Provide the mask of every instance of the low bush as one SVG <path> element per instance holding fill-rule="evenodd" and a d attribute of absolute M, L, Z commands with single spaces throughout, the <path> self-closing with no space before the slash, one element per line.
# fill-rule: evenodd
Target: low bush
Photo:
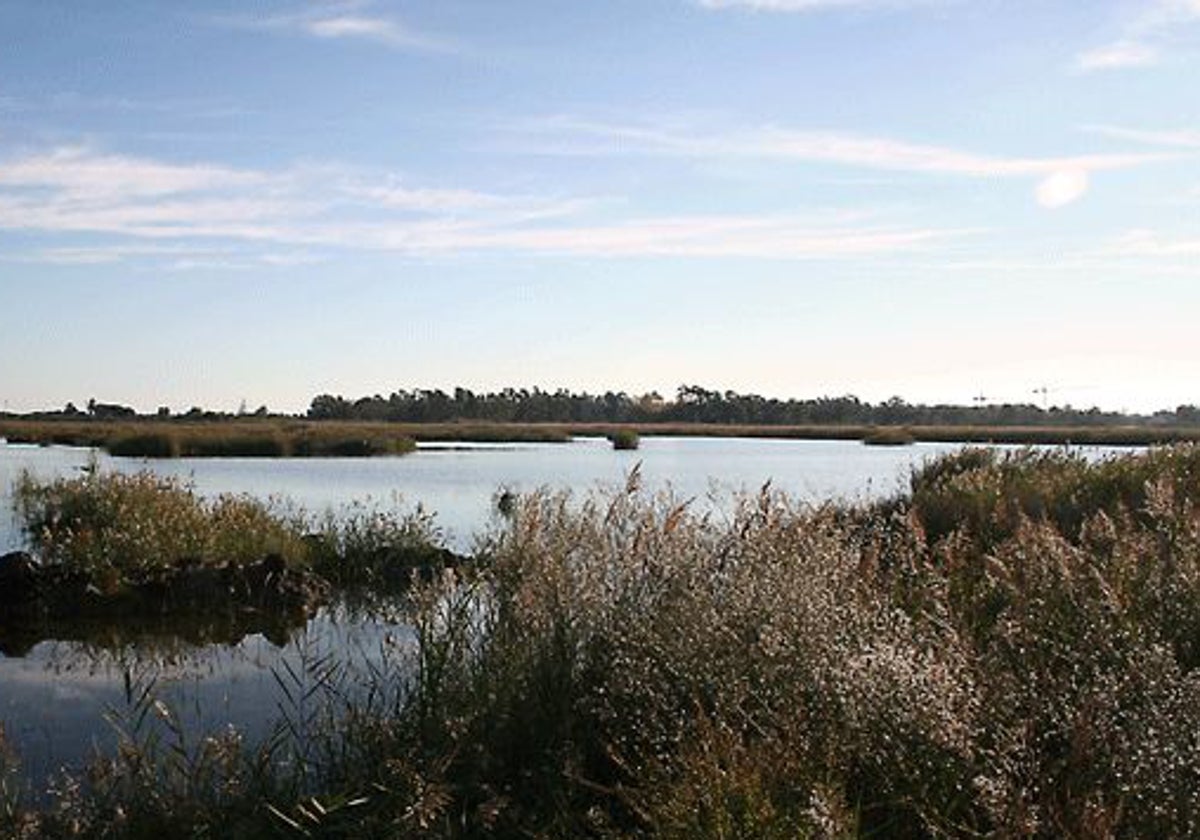
<path fill-rule="evenodd" d="M 619 428 L 609 434 L 608 438 L 612 445 L 614 450 L 623 451 L 629 451 L 638 450 L 640 443 L 640 439 L 638 434 L 635 430 L 628 428 Z"/>

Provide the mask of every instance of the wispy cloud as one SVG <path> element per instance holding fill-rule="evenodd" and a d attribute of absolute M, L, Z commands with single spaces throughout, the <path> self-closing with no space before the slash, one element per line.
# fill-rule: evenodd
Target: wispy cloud
<path fill-rule="evenodd" d="M 1200 238 L 1183 238 L 1173 237 L 1154 230 L 1146 229 L 1135 229 L 1125 233 L 1102 252 L 1107 256 L 1171 259 L 1200 257 Z M 1200 268 L 1193 266 L 1193 273 L 1200 278 Z"/>
<path fill-rule="evenodd" d="M 985 155 L 944 146 L 920 144 L 887 138 L 835 132 L 790 129 L 768 126 L 748 129 L 706 130 L 692 126 L 607 123 L 560 116 L 514 123 L 510 128 L 533 139 L 533 150 L 562 154 L 656 154 L 698 157 L 745 157 L 828 164 L 869 169 L 980 178 L 1038 178 L 1035 196 L 1042 205 L 1053 209 L 1070 203 L 1086 193 L 1093 172 L 1134 167 L 1169 159 L 1170 155 L 1155 153 L 1106 154 L 1035 157 Z"/>
<path fill-rule="evenodd" d="M 685 216 L 639 219 L 611 225 L 538 228 L 477 234 L 474 238 L 474 245 L 602 258 L 652 256 L 699 257 L 707 258 L 740 257 L 787 260 L 859 257 L 919 250 L 945 240 L 974 233 L 968 230 L 817 226 L 804 220 L 748 216 Z"/>
<path fill-rule="evenodd" d="M 370 173 L 339 166 L 308 166 L 279 171 L 245 170 L 207 164 L 183 164 L 95 152 L 82 146 L 0 160 L 0 229 L 70 237 L 82 233 L 107 236 L 114 240 L 98 246 L 57 245 L 23 257 L 31 260 L 75 264 L 162 258 L 175 269 L 286 264 L 287 247 L 310 256 L 326 249 L 425 255 L 488 252 L 599 257 L 667 256 L 790 259 L 833 259 L 919 250 L 970 231 L 868 223 L 839 212 L 816 217 L 679 215 L 589 222 L 584 215 L 591 205 L 582 199 L 498 194 L 467 189 L 412 185 L 389 173 Z"/>
<path fill-rule="evenodd" d="M 1161 63 L 1173 40 L 1180 30 L 1200 24 L 1200 0 L 1152 0 L 1126 22 L 1119 37 L 1113 42 L 1088 49 L 1075 56 L 1074 67 L 1079 73 L 1146 67 Z"/>
<path fill-rule="evenodd" d="M 1162 54 L 1157 47 L 1142 42 L 1127 40 L 1121 40 L 1116 42 L 1084 51 L 1076 57 L 1076 68 L 1081 72 L 1149 66 L 1159 63 Z"/>
<path fill-rule="evenodd" d="M 1107 125 L 1088 125 L 1083 127 L 1085 131 L 1118 139 L 1162 147 L 1189 149 L 1200 149 L 1200 130 L 1149 130 Z"/>
<path fill-rule="evenodd" d="M 218 24 L 246 29 L 299 34 L 322 40 L 362 40 L 393 48 L 419 52 L 448 53 L 458 51 L 459 47 L 451 40 L 421 31 L 396 18 L 375 13 L 371 4 L 364 2 L 344 2 L 329 4 L 319 4 L 295 13 L 257 15 L 253 14 L 241 14 L 216 18 Z"/>
<path fill-rule="evenodd" d="M 946 0 L 694 0 L 695 4 L 701 7 L 714 10 L 739 9 L 761 12 L 808 13 L 842 10 L 869 10 L 898 9 L 945 4 Z"/>

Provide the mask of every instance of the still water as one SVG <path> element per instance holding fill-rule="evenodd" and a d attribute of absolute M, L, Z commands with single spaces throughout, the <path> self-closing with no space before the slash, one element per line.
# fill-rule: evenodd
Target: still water
<path fill-rule="evenodd" d="M 627 473 L 639 463 L 644 486 L 651 490 L 671 489 L 679 498 L 720 499 L 737 490 L 756 490 L 765 483 L 811 502 L 834 498 L 862 499 L 890 494 L 900 489 L 912 465 L 938 453 L 955 450 L 956 445 L 922 444 L 906 447 L 869 447 L 851 441 L 808 441 L 701 438 L 646 438 L 637 452 L 615 452 L 605 439 L 582 439 L 566 444 L 472 444 L 424 447 L 403 457 L 306 459 L 265 459 L 253 458 L 153 460 L 115 458 L 67 447 L 0 446 L 0 504 L 5 508 L 0 533 L 0 552 L 19 547 L 21 538 L 10 515 L 9 488 L 23 468 L 41 477 L 73 475 L 94 456 L 102 469 L 129 471 L 148 469 L 189 480 L 202 494 L 241 493 L 287 498 L 314 513 L 354 501 L 411 508 L 418 504 L 435 513 L 450 547 L 469 551 L 473 535 L 489 524 L 494 496 L 501 489 L 520 491 L 544 488 L 584 491 L 623 484 Z"/>
<path fill-rule="evenodd" d="M 720 509 L 737 490 L 754 491 L 768 483 L 803 500 L 867 500 L 901 491 L 912 467 L 957 445 L 920 444 L 906 447 L 868 447 L 856 442 L 681 438 L 647 438 L 637 452 L 615 452 L 604 439 L 579 439 L 569 444 L 541 444 L 426 446 L 407 456 L 364 459 L 186 459 L 162 461 L 116 458 L 76 448 L 0 444 L 0 552 L 20 548 L 23 539 L 11 512 L 10 487 L 23 469 L 43 478 L 75 475 L 94 458 L 105 470 L 144 470 L 184 478 L 204 494 L 241 493 L 288 500 L 315 514 L 355 502 L 433 512 L 449 547 L 469 552 L 474 535 L 493 525 L 494 495 L 503 488 L 520 492 L 541 488 L 585 492 L 623 485 L 629 472 L 639 464 L 644 488 L 695 500 L 693 508 Z M 265 733 L 283 698 L 276 679 L 285 663 L 300 671 L 301 661 L 331 650 L 344 660 L 378 664 L 381 658 L 412 644 L 408 630 L 396 620 L 357 617 L 326 610 L 291 634 L 251 635 L 219 645 L 140 639 L 105 645 L 67 641 L 44 641 L 18 656 L 0 656 L 0 721 L 29 778 L 43 781 L 59 767 L 80 765 L 95 749 L 112 746 L 115 730 L 109 718 L 126 708 L 127 680 L 155 678 L 156 692 L 174 708 L 194 735 L 218 732 L 233 723 L 250 738 Z"/>

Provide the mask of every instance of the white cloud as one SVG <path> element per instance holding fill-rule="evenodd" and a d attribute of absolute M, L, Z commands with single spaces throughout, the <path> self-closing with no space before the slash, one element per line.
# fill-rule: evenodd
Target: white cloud
<path fill-rule="evenodd" d="M 297 33 L 324 40 L 353 39 L 369 41 L 389 47 L 420 52 L 453 52 L 458 49 L 451 41 L 420 31 L 394 18 L 369 13 L 370 4 L 361 1 L 318 5 L 298 13 L 269 15 L 242 14 L 216 18 L 215 23 L 245 29 Z"/>
<path fill-rule="evenodd" d="M 441 51 L 449 48 L 445 42 L 416 32 L 400 22 L 383 18 L 342 15 L 341 16 L 317 17 L 298 22 L 299 27 L 315 37 L 329 39 L 356 38 L 370 40 L 394 47 L 433 51 Z"/>
<path fill-rule="evenodd" d="M 728 216 L 687 216 L 641 219 L 618 224 L 483 232 L 456 238 L 472 247 L 486 247 L 604 258 L 650 256 L 699 257 L 709 258 L 736 257 L 779 259 L 823 259 L 886 254 L 917 250 L 947 239 L 971 233 L 964 230 L 820 227 L 796 219 Z"/>
<path fill-rule="evenodd" d="M 737 9 L 766 12 L 801 13 L 856 9 L 897 9 L 940 4 L 946 0 L 695 0 L 696 4 L 704 8 L 714 10 Z"/>
<path fill-rule="evenodd" d="M 1038 184 L 1035 193 L 1038 203 L 1049 209 L 1059 208 L 1078 200 L 1087 192 L 1090 179 L 1086 169 L 1065 169 L 1053 173 Z"/>
<path fill-rule="evenodd" d="M 1074 66 L 1077 71 L 1087 72 L 1145 67 L 1160 63 L 1179 30 L 1200 23 L 1200 0 L 1152 0 L 1124 24 L 1121 36 L 1114 42 L 1084 51 L 1076 56 Z"/>
<path fill-rule="evenodd" d="M 1076 68 L 1081 72 L 1149 66 L 1159 63 L 1161 56 L 1159 48 L 1140 42 L 1129 40 L 1121 40 L 1114 43 L 1085 51 L 1076 57 Z"/>
<path fill-rule="evenodd" d="M 312 166 L 281 171 L 245 170 L 206 164 L 185 164 L 101 153 L 74 147 L 0 160 L 0 229 L 63 236 L 84 233 L 113 239 L 101 245 L 51 247 L 20 259 L 46 262 L 88 264 L 133 259 L 169 258 L 168 267 L 179 269 L 295 264 L 280 246 L 301 251 L 305 261 L 318 257 L 319 248 L 423 255 L 486 251 L 596 257 L 665 256 L 731 256 L 782 259 L 823 259 L 903 252 L 923 248 L 968 231 L 858 224 L 843 212 L 816 218 L 690 215 L 610 221 L 597 224 L 579 219 L 590 204 L 577 199 L 495 194 L 467 189 L 413 186 L 388 173 L 371 173 L 338 166 Z M 266 253 L 246 253 L 248 247 L 267 249 Z"/>
<path fill-rule="evenodd" d="M 1125 233 L 1102 252 L 1108 256 L 1170 259 L 1184 257 L 1200 257 L 1200 238 L 1171 238 L 1157 231 L 1146 229 L 1135 229 Z M 1200 277 L 1200 267 L 1193 266 L 1192 273 Z"/>
<path fill-rule="evenodd" d="M 989 179 L 1016 178 L 1041 178 L 1034 195 L 1046 206 L 1062 206 L 1046 202 L 1075 200 L 1085 193 L 1090 172 L 1130 168 L 1175 158 L 1165 153 L 1098 154 L 1034 157 L 986 155 L 943 146 L 912 143 L 889 138 L 773 127 L 707 132 L 697 127 L 614 124 L 560 117 L 514 123 L 513 130 L 533 136 L 536 150 L 564 154 L 657 154 L 690 157 L 748 157 L 808 163 L 832 164 L 857 168 Z"/>
<path fill-rule="evenodd" d="M 1136 129 L 1118 126 L 1104 125 L 1090 125 L 1083 127 L 1086 131 L 1119 139 L 1157 146 L 1191 149 L 1200 149 L 1200 130 L 1175 130 L 1171 131 Z"/>
<path fill-rule="evenodd" d="M 32 155 L 0 163 L 0 187 L 56 189 L 76 199 L 100 199 L 119 196 L 158 196 L 190 191 L 262 186 L 263 178 L 256 173 L 209 165 L 180 165 L 115 155 L 96 154 L 83 147 L 61 147 L 46 153 Z"/>

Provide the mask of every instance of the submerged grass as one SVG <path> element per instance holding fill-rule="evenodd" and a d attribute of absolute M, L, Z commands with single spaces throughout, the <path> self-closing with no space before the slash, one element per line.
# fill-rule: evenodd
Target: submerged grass
<path fill-rule="evenodd" d="M 261 745 L 159 747 L 135 739 L 47 810 L 20 813 L 27 837 L 259 836 L 356 837 L 1188 837 L 1200 829 L 1200 450 L 1184 447 L 1091 463 L 1064 453 L 1003 455 L 975 449 L 934 461 L 914 473 L 912 492 L 877 505 L 806 507 L 774 492 L 742 498 L 728 520 L 690 512 L 687 503 L 641 493 L 636 469 L 624 493 L 581 500 L 554 494 L 521 494 L 469 574 L 447 572 L 414 591 L 407 603 L 418 645 L 355 676 L 321 655 L 283 682 L 317 708 L 286 709 L 280 734 Z M 159 769 L 176 753 L 193 757 L 165 776 Z"/>

